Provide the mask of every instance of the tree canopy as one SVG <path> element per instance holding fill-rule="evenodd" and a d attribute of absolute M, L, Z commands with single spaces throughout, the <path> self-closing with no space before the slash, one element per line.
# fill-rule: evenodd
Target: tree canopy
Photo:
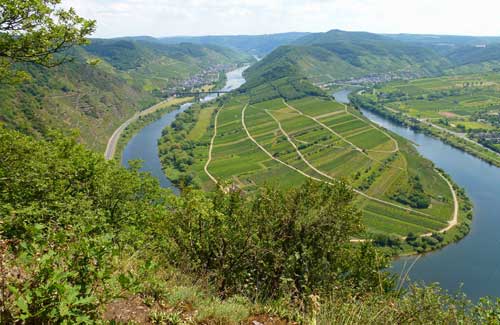
<path fill-rule="evenodd" d="M 16 68 L 14 64 L 25 62 L 38 64 L 49 67 L 54 67 L 71 59 L 67 54 L 55 55 L 75 45 L 82 45 L 88 42 L 87 37 L 95 30 L 95 21 L 86 19 L 78 16 L 73 8 L 67 9 L 60 8 L 61 0 L 0 0 L 0 77 L 3 82 L 11 82 L 28 77 L 27 73 Z"/>

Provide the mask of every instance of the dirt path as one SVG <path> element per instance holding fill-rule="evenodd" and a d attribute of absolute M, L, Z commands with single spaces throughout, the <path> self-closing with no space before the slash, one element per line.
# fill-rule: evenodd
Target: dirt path
<path fill-rule="evenodd" d="M 370 124 L 373 129 L 376 129 L 383 133 L 386 136 L 394 143 L 395 149 L 388 151 L 384 151 L 368 150 L 366 151 L 379 152 L 395 153 L 399 151 L 399 144 L 396 139 L 395 139 L 387 132 L 382 128 L 375 125 L 371 122 L 369 122 L 369 126 Z M 345 104 L 343 104 L 346 113 L 352 116 L 361 121 L 366 122 L 366 120 L 348 111 L 348 106 Z"/>
<path fill-rule="evenodd" d="M 329 184 L 333 184 L 332 182 L 321 180 L 315 177 L 311 176 L 296 168 L 276 158 L 255 140 L 251 135 L 247 128 L 245 121 L 245 114 L 248 104 L 246 104 L 242 111 L 241 121 L 244 129 L 249 139 L 253 142 L 265 153 L 273 160 L 282 164 L 298 172 L 304 176 L 317 181 L 325 182 Z M 286 131 L 282 128 L 281 124 L 270 112 L 266 110 L 266 113 L 272 117 L 278 125 L 280 130 L 294 148 L 301 159 L 312 169 L 319 174 L 336 183 L 338 180 L 331 176 L 319 170 L 310 163 L 302 154 L 290 137 Z M 448 226 L 438 231 L 439 233 L 443 233 L 449 230 L 458 224 L 458 215 L 459 205 L 456 193 L 451 183 L 438 171 L 437 171 L 441 177 L 445 180 L 449 187 L 453 197 L 454 203 L 454 209 L 451 220 L 449 222 Z M 352 188 L 354 192 L 370 200 L 386 205 L 398 208 L 408 212 L 418 214 L 427 217 L 434 218 L 433 216 L 410 208 L 376 198 L 369 195 L 356 189 Z M 352 242 L 363 242 L 368 241 L 361 239 L 353 239 Z M 428 237 L 432 235 L 432 233 L 421 234 L 421 237 Z M 402 241 L 407 237 L 401 237 Z"/>
<path fill-rule="evenodd" d="M 454 209 L 453 216 L 452 220 L 449 221 L 449 225 L 445 228 L 444 228 L 438 232 L 443 233 L 449 230 L 458 224 L 459 207 L 459 203 L 458 198 L 456 192 L 451 183 L 442 173 L 436 170 L 436 171 L 445 181 L 448 185 L 452 194 L 454 203 Z"/>
<path fill-rule="evenodd" d="M 281 124 L 271 113 L 266 110 L 266 114 L 267 113 L 275 120 L 278 125 L 280 130 L 294 148 L 299 156 L 304 162 L 308 166 L 312 169 L 317 173 L 330 180 L 334 182 L 338 182 L 337 179 L 329 175 L 318 169 L 309 162 L 303 155 L 295 144 L 291 139 L 287 132 L 283 129 Z M 370 200 L 404 210 L 408 212 L 419 214 L 427 217 L 434 218 L 431 215 L 409 208 L 393 203 L 379 199 L 375 197 L 369 195 L 354 188 L 351 188 L 354 192 Z M 326 183 L 332 184 L 330 181 Z M 244 125 L 246 132 L 246 126 Z M 273 159 L 277 159 L 273 157 Z"/>
<path fill-rule="evenodd" d="M 298 114 L 306 117 L 314 121 L 321 126 L 326 129 L 351 146 L 365 156 L 372 160 L 372 158 L 365 153 L 362 148 L 361 148 L 357 146 L 335 131 L 314 117 L 304 113 L 294 107 L 290 105 L 283 99 L 283 103 L 289 108 L 296 112 Z"/>
<path fill-rule="evenodd" d="M 290 105 L 283 99 L 283 102 L 286 106 L 294 111 L 298 114 L 306 117 L 312 120 L 348 144 L 355 149 L 354 150 L 359 152 L 370 160 L 377 162 L 382 164 L 383 162 L 372 157 L 365 152 L 370 150 L 364 150 L 348 140 L 347 138 L 341 135 L 325 124 L 320 121 L 315 117 L 304 113 L 294 107 Z M 386 135 L 396 143 L 396 147 L 393 151 L 389 151 L 386 153 L 395 153 L 399 151 L 399 147 L 396 140 L 391 137 L 387 134 Z M 366 123 L 366 121 L 352 114 L 347 111 L 347 107 L 348 106 L 344 105 L 346 113 L 355 117 Z M 374 129 L 379 129 L 368 122 L 367 125 Z M 390 168 L 394 168 L 398 169 L 403 170 L 403 169 L 399 167 L 389 166 Z M 381 132 L 385 134 L 384 131 Z"/>
<path fill-rule="evenodd" d="M 245 118 L 246 109 L 248 108 L 249 104 L 245 104 L 242 110 L 241 119 L 241 123 L 248 138 L 271 159 L 295 171 L 308 178 L 316 181 L 323 182 L 333 185 L 332 182 L 326 181 L 310 175 L 295 167 L 275 157 L 252 137 L 246 125 Z M 314 171 L 328 179 L 334 182 L 338 182 L 338 180 L 331 176 L 319 170 L 315 167 L 306 159 L 292 140 L 289 135 L 282 127 L 281 123 L 266 109 L 266 113 L 270 115 L 277 124 L 280 130 L 294 148 L 301 159 Z M 454 210 L 452 218 L 448 226 L 438 231 L 438 232 L 442 233 L 447 231 L 458 224 L 458 215 L 459 205 L 457 196 L 451 183 L 442 174 L 438 172 L 441 177 L 446 181 L 452 193 L 454 202 Z M 373 197 L 362 192 L 356 189 L 352 188 L 354 192 L 370 200 L 390 206 L 398 208 L 408 212 L 415 213 L 427 217 L 434 218 L 431 215 L 402 206 Z M 218 116 L 222 108 L 216 112 L 214 124 L 214 133 L 211 139 L 207 161 L 204 167 L 205 172 L 214 183 L 218 184 L 217 179 L 208 171 L 208 167 L 212 159 L 212 152 L 215 139 L 217 135 L 217 124 Z M 352 239 L 351 242 L 356 243 L 361 243 L 371 240 L 363 239 Z M 427 233 L 420 236 L 422 237 L 427 237 L 432 235 L 432 233 Z M 402 241 L 407 237 L 401 237 Z"/>
<path fill-rule="evenodd" d="M 288 164 L 276 158 L 261 145 L 252 137 L 247 128 L 245 121 L 245 114 L 246 110 L 249 105 L 247 103 L 242 110 L 241 121 L 243 128 L 246 133 L 248 138 L 268 156 L 273 160 L 303 175 L 304 176 L 309 178 L 320 182 L 323 181 L 318 178 L 309 175 L 295 167 Z"/>
<path fill-rule="evenodd" d="M 219 114 L 223 107 L 221 107 L 221 108 L 217 110 L 214 120 L 214 133 L 211 139 L 209 148 L 208 157 L 208 158 L 204 166 L 204 170 L 205 172 L 213 182 L 217 185 L 218 183 L 217 179 L 208 171 L 208 167 L 211 162 L 212 158 L 212 152 L 214 144 L 215 139 L 217 135 L 217 123 Z"/>

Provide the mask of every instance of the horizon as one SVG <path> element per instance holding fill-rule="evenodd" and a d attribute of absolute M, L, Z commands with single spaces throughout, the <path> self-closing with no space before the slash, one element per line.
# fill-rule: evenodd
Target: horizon
<path fill-rule="evenodd" d="M 127 38 L 133 38 L 148 37 L 156 39 L 171 38 L 187 38 L 210 37 L 227 37 L 250 36 L 268 36 L 284 34 L 303 33 L 309 34 L 320 33 L 327 33 L 333 31 L 338 31 L 352 33 L 368 33 L 378 35 L 410 35 L 417 36 L 440 37 L 460 37 L 483 38 L 500 38 L 500 33 L 496 35 L 489 34 L 487 35 L 454 34 L 447 34 L 427 33 L 423 34 L 415 33 L 378 33 L 365 30 L 347 30 L 341 29 L 334 28 L 324 31 L 315 32 L 303 31 L 293 31 L 273 33 L 251 34 L 205 34 L 193 35 L 195 34 L 183 35 L 155 36 L 145 34 L 129 35 L 120 36 L 102 37 L 91 36 L 90 39 L 104 39 Z"/>
<path fill-rule="evenodd" d="M 500 10 L 500 3 L 492 0 L 478 0 L 473 3 L 460 3 L 450 0 L 425 0 L 409 3 L 393 0 L 337 0 L 333 1 L 319 0 L 276 0 L 271 2 L 266 0 L 221 0 L 217 2 L 206 0 L 64 0 L 62 6 L 66 8 L 72 7 L 84 17 L 97 20 L 97 29 L 92 38 L 108 38 L 145 36 L 160 37 L 259 35 L 286 33 L 294 31 L 322 32 L 334 29 L 349 31 L 367 31 L 377 34 L 405 34 L 451 36 L 471 36 L 480 37 L 497 36 L 500 30 L 500 22 L 497 18 L 497 14 Z"/>

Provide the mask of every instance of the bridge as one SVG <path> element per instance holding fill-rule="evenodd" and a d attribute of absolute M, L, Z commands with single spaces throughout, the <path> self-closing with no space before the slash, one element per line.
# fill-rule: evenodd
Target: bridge
<path fill-rule="evenodd" d="M 200 91 L 194 92 L 190 91 L 174 92 L 166 96 L 167 97 L 175 96 L 176 97 L 188 96 L 189 97 L 194 97 L 198 99 L 204 96 L 215 94 L 217 95 L 217 97 L 223 94 L 227 94 L 233 92 L 231 91 L 215 90 L 213 91 Z"/>

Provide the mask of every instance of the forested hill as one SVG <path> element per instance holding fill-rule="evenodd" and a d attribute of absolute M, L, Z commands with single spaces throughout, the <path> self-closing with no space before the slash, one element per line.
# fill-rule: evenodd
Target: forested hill
<path fill-rule="evenodd" d="M 471 71 L 491 68 L 491 63 L 499 62 L 500 54 L 495 43 L 483 46 L 458 44 L 451 50 L 444 52 L 437 51 L 433 46 L 416 42 L 402 41 L 395 37 L 363 32 L 348 32 L 337 30 L 333 30 L 326 33 L 315 33 L 306 35 L 296 40 L 293 44 L 279 47 L 252 68 L 254 72 L 261 71 L 257 73 L 263 75 L 268 71 L 275 70 L 277 66 L 287 65 L 292 66 L 302 75 L 306 76 L 313 82 L 318 83 L 377 75 L 387 75 L 407 77 L 438 75 L 463 70 L 466 66 Z"/>
<path fill-rule="evenodd" d="M 289 33 L 283 33 L 264 35 L 239 35 L 217 36 L 192 36 L 155 38 L 149 37 L 136 37 L 131 39 L 147 40 L 165 44 L 178 44 L 186 42 L 207 45 L 209 44 L 223 46 L 253 54 L 260 56 L 264 56 L 279 46 L 289 44 L 302 37 L 310 33 L 298 32 L 291 32 Z"/>
<path fill-rule="evenodd" d="M 18 67 L 28 71 L 32 77 L 30 81 L 14 85 L 0 84 L 0 121 L 9 128 L 17 129 L 24 133 L 42 137 L 48 134 L 51 129 L 78 129 L 80 133 L 80 141 L 97 150 L 103 150 L 108 138 L 116 128 L 136 111 L 143 109 L 161 99 L 158 91 L 181 83 L 185 80 L 201 73 L 210 67 L 247 62 L 253 58 L 234 50 L 211 45 L 182 44 L 176 45 L 165 45 L 142 41 L 112 40 L 94 40 L 90 46 L 76 48 L 68 52 L 74 58 L 73 62 L 51 69 L 33 65 L 23 65 Z"/>
<path fill-rule="evenodd" d="M 246 93 L 250 96 L 252 103 L 264 101 L 276 98 L 284 98 L 288 100 L 296 99 L 307 96 L 320 96 L 324 95 L 323 91 L 310 83 L 306 76 L 296 64 L 286 56 L 282 55 L 282 51 L 289 47 L 280 47 L 265 58 L 254 65 L 245 71 L 246 82 L 239 90 Z M 269 62 L 273 64 L 266 64 Z"/>
<path fill-rule="evenodd" d="M 148 65 L 155 64 L 161 65 L 165 62 L 170 67 L 174 68 L 183 64 L 188 65 L 183 69 L 201 69 L 207 66 L 219 64 L 227 64 L 237 62 L 246 62 L 251 59 L 249 55 L 234 50 L 226 47 L 208 44 L 196 44 L 187 42 L 183 42 L 179 44 L 161 44 L 149 41 L 136 41 L 117 39 L 106 40 L 102 39 L 94 39 L 90 45 L 84 48 L 90 53 L 106 60 L 116 68 L 122 70 L 138 69 L 147 67 Z M 155 71 L 154 74 L 157 75 L 164 71 Z M 180 70 L 181 76 L 177 77 L 182 77 L 183 70 Z"/>
<path fill-rule="evenodd" d="M 388 34 L 384 35 L 393 39 L 409 43 L 417 44 L 423 46 L 431 47 L 440 52 L 449 52 L 462 47 L 471 46 L 500 43 L 500 37 L 471 36 L 451 35 L 432 35 L 425 34 L 421 35 L 417 34 Z"/>

